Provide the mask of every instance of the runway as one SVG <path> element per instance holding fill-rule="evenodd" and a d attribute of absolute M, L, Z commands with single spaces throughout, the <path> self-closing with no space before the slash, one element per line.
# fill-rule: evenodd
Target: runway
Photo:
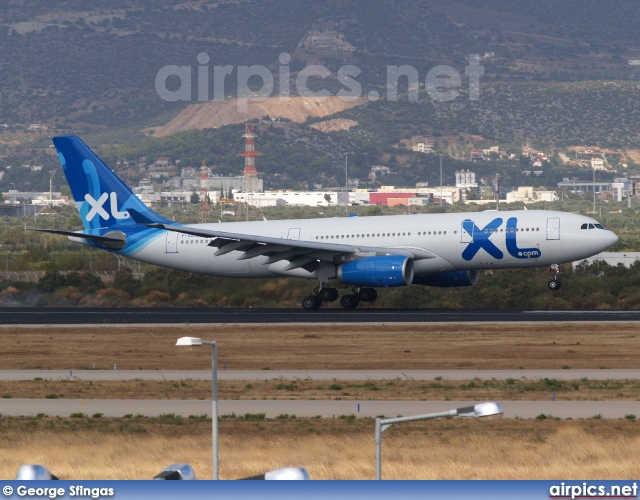
<path fill-rule="evenodd" d="M 433 380 L 440 376 L 443 380 L 470 380 L 477 378 L 484 380 L 505 380 L 511 378 L 517 380 L 540 380 L 545 378 L 559 380 L 640 380 L 640 369 L 589 369 L 545 370 L 305 370 L 222 370 L 218 370 L 218 380 L 223 381 L 241 380 L 246 381 L 281 380 L 289 381 L 304 380 L 330 380 L 353 381 L 380 380 L 415 380 L 422 381 Z M 82 381 L 115 381 L 138 380 L 172 381 L 187 380 L 211 380 L 211 370 L 0 370 L 0 381 L 25 381 L 40 378 L 45 380 Z"/>
<path fill-rule="evenodd" d="M 309 401 L 293 400 L 220 400 L 219 405 L 219 416 L 265 413 L 265 418 L 275 418 L 281 415 L 330 418 L 353 415 L 359 418 L 374 418 L 378 416 L 394 417 L 437 412 L 473 405 L 478 401 L 359 401 L 313 400 Z M 50 416 L 68 417 L 75 413 L 82 413 L 90 417 L 98 413 L 106 417 L 119 417 L 140 415 L 156 417 L 166 414 L 175 414 L 183 417 L 207 415 L 211 417 L 211 401 L 194 400 L 97 400 L 0 399 L 0 414 L 7 416 L 36 416 L 41 413 Z M 635 401 L 503 401 L 504 418 L 520 418 L 533 419 L 543 413 L 548 416 L 560 418 L 587 419 L 592 418 L 619 419 L 631 414 L 640 415 L 640 404 Z"/>
<path fill-rule="evenodd" d="M 323 323 L 443 323 L 550 322 L 584 322 L 640 321 L 640 311 L 634 310 L 542 311 L 502 310 L 439 309 L 383 309 L 367 308 L 351 310 L 328 308 L 315 311 L 305 311 L 300 308 L 266 309 L 239 308 L 217 309 L 170 309 L 138 308 L 122 309 L 86 308 L 0 308 L 0 325 L 83 325 L 87 324 L 120 325 L 216 324 Z"/>

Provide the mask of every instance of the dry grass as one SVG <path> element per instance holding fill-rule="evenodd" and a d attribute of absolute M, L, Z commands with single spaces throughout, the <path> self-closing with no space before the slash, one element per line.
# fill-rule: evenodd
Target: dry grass
<path fill-rule="evenodd" d="M 263 381 L 219 381 L 219 398 L 225 400 L 255 400 L 259 399 L 282 400 L 342 399 L 347 400 L 466 400 L 472 401 L 493 400 L 509 401 L 522 400 L 549 400 L 553 392 L 562 401 L 598 400 L 637 401 L 640 390 L 640 380 L 585 380 L 559 381 L 554 379 L 534 380 L 484 380 L 477 379 L 464 381 L 441 380 L 425 381 L 397 380 L 341 381 L 302 380 L 292 381 L 269 380 Z M 211 399 L 211 382 L 203 380 L 157 381 L 134 380 L 130 381 L 56 381 L 39 379 L 30 381 L 0 381 L 0 396 L 4 398 L 109 399 Z"/>
<path fill-rule="evenodd" d="M 636 323 L 590 323 L 584 324 L 464 325 L 242 325 L 150 327 L 99 327 L 1 328 L 0 338 L 3 348 L 0 369 L 50 368 L 55 369 L 113 368 L 116 363 L 119 369 L 210 369 L 210 349 L 174 347 L 175 339 L 186 334 L 219 341 L 219 362 L 229 369 L 478 369 L 637 368 L 640 350 Z M 385 431 L 383 449 L 383 477 L 390 479 L 627 479 L 639 476 L 640 422 L 628 420 L 509 420 L 486 424 L 465 420 L 441 420 L 400 425 Z M 0 478 L 12 478 L 20 463 L 42 463 L 64 479 L 149 479 L 171 462 L 190 462 L 201 479 L 211 476 L 210 421 L 196 419 L 4 418 L 0 418 Z M 314 479 L 370 479 L 374 477 L 373 420 L 349 419 L 278 419 L 258 421 L 223 420 L 220 424 L 220 462 L 222 479 L 242 477 L 289 465 L 305 466 Z M 294 388 L 277 388 L 277 381 L 256 382 L 222 381 L 221 398 L 297 398 L 348 397 L 386 399 L 525 399 L 548 398 L 547 387 L 510 387 L 510 382 L 477 381 L 370 381 L 377 389 L 360 382 L 341 382 L 342 390 L 329 389 L 330 381 L 297 381 Z M 29 381 L 1 384 L 0 393 L 22 398 L 31 391 L 36 398 L 59 392 L 60 397 L 163 397 L 192 399 L 209 396 L 210 385 L 206 381 L 144 382 Z M 565 390 L 552 389 L 560 398 L 589 399 L 637 399 L 637 382 L 564 381 Z M 517 380 L 513 384 L 537 384 Z"/>
<path fill-rule="evenodd" d="M 486 423 L 464 420 L 441 420 L 396 426 L 385 432 L 383 444 L 383 478 L 392 479 L 633 479 L 640 474 L 637 452 L 640 442 L 640 422 L 622 421 L 597 421 L 509 420 Z M 0 428 L 0 478 L 12 478 L 21 463 L 43 463 L 60 477 L 70 479 L 149 479 L 170 463 L 190 462 L 199 478 L 210 478 L 211 472 L 210 423 L 185 420 L 180 423 L 164 424 L 147 419 L 130 419 L 130 425 L 122 426 L 122 419 L 16 419 L 10 422 L 5 418 Z M 222 421 L 220 425 L 220 474 L 223 479 L 245 477 L 281 467 L 294 465 L 307 467 L 313 479 L 373 479 L 375 471 L 375 448 L 373 440 L 373 421 L 358 419 L 299 419 L 253 422 Z M 87 428 L 87 422 L 93 422 L 93 428 Z"/>
<path fill-rule="evenodd" d="M 177 338 L 186 335 L 218 340 L 219 346 L 219 362 L 230 370 L 251 369 L 506 369 L 613 368 L 636 368 L 640 353 L 638 323 L 537 324 L 489 324 L 335 325 L 236 325 L 149 327 L 121 327 L 107 326 L 30 328 L 8 327 L 0 329 L 0 344 L 4 347 L 0 369 L 69 369 L 96 368 L 111 369 L 115 363 L 119 369 L 210 369 L 211 350 L 199 348 L 179 348 L 174 345 Z"/>

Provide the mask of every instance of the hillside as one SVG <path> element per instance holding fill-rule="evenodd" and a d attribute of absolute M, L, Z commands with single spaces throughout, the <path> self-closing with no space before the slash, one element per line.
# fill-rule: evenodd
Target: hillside
<path fill-rule="evenodd" d="M 190 105 L 169 122 L 162 126 L 149 129 L 150 133 L 157 137 L 163 137 L 179 132 L 197 129 L 212 128 L 218 128 L 225 125 L 237 124 L 266 117 L 279 118 L 298 123 L 306 121 L 308 117 L 320 118 L 340 112 L 355 106 L 364 104 L 366 99 L 356 99 L 346 100 L 331 96 L 329 97 L 291 97 L 287 98 L 271 97 L 261 101 L 247 101 L 247 113 L 238 113 L 238 99 L 228 99 L 221 102 L 211 101 L 206 103 Z"/>
<path fill-rule="evenodd" d="M 159 98 L 154 87 L 157 72 L 166 65 L 192 66 L 195 80 L 196 58 L 201 51 L 210 55 L 210 65 L 263 65 L 278 77 L 278 57 L 283 51 L 291 54 L 291 79 L 308 64 L 323 64 L 334 73 L 321 84 L 333 92 L 341 87 L 334 74 L 345 63 L 362 69 L 358 79 L 365 91 L 386 86 L 386 65 L 411 65 L 417 69 L 423 82 L 428 70 L 438 64 L 450 64 L 462 73 L 470 52 L 486 55 L 484 82 L 612 80 L 636 80 L 639 76 L 638 67 L 628 65 L 627 59 L 640 58 L 639 40 L 640 4 L 631 0 L 620 0 L 613 6 L 606 0 L 556 2 L 551 0 L 535 2 L 496 0 L 408 0 L 401 2 L 394 0 L 257 0 L 181 2 L 176 0 L 115 0 L 39 2 L 35 0 L 5 0 L 0 10 L 0 123 L 16 124 L 41 122 L 53 126 L 87 130 L 137 125 L 148 126 L 161 114 L 182 109 L 189 103 L 169 103 Z M 350 50 L 339 52 L 301 43 L 311 33 L 335 33 L 335 39 Z M 229 77 L 229 95 L 234 95 L 236 73 Z M 132 140 L 140 135 L 128 134 Z"/>

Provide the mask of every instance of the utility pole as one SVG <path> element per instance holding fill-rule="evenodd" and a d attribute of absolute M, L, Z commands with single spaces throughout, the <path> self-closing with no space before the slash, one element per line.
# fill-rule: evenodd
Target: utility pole
<path fill-rule="evenodd" d="M 348 203 L 349 199 L 348 182 L 348 152 L 345 152 L 345 193 L 346 197 L 345 206 L 345 213 L 348 213 Z"/>
<path fill-rule="evenodd" d="M 596 172 L 595 167 L 594 165 L 593 172 L 593 212 L 595 215 L 596 211 Z"/>
<path fill-rule="evenodd" d="M 442 154 L 439 155 L 440 159 L 440 206 L 443 206 L 443 183 L 442 164 Z"/>

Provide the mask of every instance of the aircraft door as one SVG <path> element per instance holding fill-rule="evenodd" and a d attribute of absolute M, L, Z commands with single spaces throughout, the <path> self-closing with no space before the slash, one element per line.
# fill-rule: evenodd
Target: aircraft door
<path fill-rule="evenodd" d="M 178 253 L 178 249 L 177 247 L 179 234 L 173 231 L 166 231 L 166 253 Z"/>
<path fill-rule="evenodd" d="M 548 240 L 560 240 L 560 218 L 547 218 L 546 239 Z"/>
<path fill-rule="evenodd" d="M 290 228 L 288 232 L 288 234 L 287 239 L 294 240 L 299 240 L 300 236 L 301 228 Z"/>
<path fill-rule="evenodd" d="M 473 238 L 474 236 L 474 231 L 475 225 L 473 221 L 467 219 L 462 222 L 461 227 L 461 243 L 471 243 L 475 240 Z"/>

